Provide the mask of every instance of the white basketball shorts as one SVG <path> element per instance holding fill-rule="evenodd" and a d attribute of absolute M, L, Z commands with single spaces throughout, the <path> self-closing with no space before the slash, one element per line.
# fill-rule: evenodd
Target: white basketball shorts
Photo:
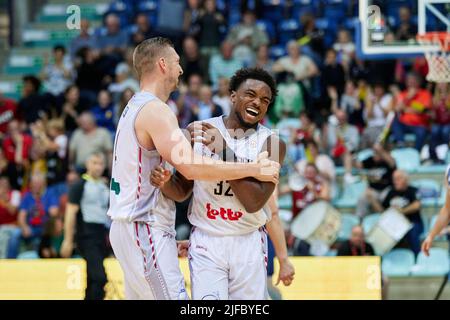
<path fill-rule="evenodd" d="M 188 299 L 185 287 L 184 278 L 180 270 L 179 266 L 177 246 L 175 238 L 172 234 L 149 226 L 148 224 L 141 222 L 133 222 L 113 221 L 110 230 L 110 241 L 115 255 L 119 262 L 124 274 L 125 290 L 125 297 L 129 300 L 184 300 Z"/>
<path fill-rule="evenodd" d="M 213 236 L 194 227 L 190 236 L 189 255 L 189 262 L 191 281 L 192 299 L 197 300 L 266 300 L 268 296 L 267 287 L 267 236 L 264 227 L 248 234 L 237 236 Z"/>

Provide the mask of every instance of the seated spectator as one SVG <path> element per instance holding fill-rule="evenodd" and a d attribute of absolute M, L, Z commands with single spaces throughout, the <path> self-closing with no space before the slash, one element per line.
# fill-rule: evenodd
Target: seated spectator
<path fill-rule="evenodd" d="M 325 89 L 331 86 L 336 88 L 339 98 L 343 93 L 345 85 L 345 72 L 343 67 L 337 60 L 336 51 L 333 49 L 328 49 L 326 53 L 325 64 L 321 73 L 322 85 Z"/>
<path fill-rule="evenodd" d="M 102 71 L 113 76 L 112 72 L 120 61 L 122 60 L 127 48 L 129 38 L 127 34 L 124 30 L 121 30 L 120 21 L 119 17 L 113 13 L 111 13 L 106 16 L 105 20 L 105 24 L 106 32 L 98 37 L 97 43 L 101 54 L 101 59 L 100 63 Z"/>
<path fill-rule="evenodd" d="M 350 239 L 339 244 L 337 254 L 337 256 L 371 256 L 375 255 L 374 249 L 370 244 L 365 241 L 364 231 L 361 225 L 357 225 L 352 228 L 351 235 Z"/>
<path fill-rule="evenodd" d="M 49 109 L 45 99 L 39 92 L 41 85 L 41 81 L 33 75 L 27 75 L 23 77 L 23 82 L 22 97 L 19 101 L 18 106 L 18 118 L 25 121 L 27 125 L 36 121 L 39 119 L 43 119 L 48 118 L 49 113 Z"/>
<path fill-rule="evenodd" d="M 365 106 L 363 112 L 364 119 L 367 125 L 361 138 L 361 149 L 370 148 L 375 143 L 385 127 L 388 113 L 392 110 L 393 99 L 391 94 L 387 93 L 386 92 L 384 84 L 380 82 L 376 82 L 373 86 L 373 91 L 369 89 L 365 102 Z"/>
<path fill-rule="evenodd" d="M 309 163 L 305 166 L 304 176 L 305 182 L 305 186 L 302 190 L 298 191 L 292 191 L 293 207 L 293 219 L 304 210 L 307 206 L 319 200 L 331 201 L 331 195 L 330 188 L 328 182 L 320 177 L 318 169 L 315 164 Z"/>
<path fill-rule="evenodd" d="M 19 186 L 25 187 L 26 183 L 22 180 L 26 171 L 30 168 L 31 162 L 31 151 L 33 143 L 31 136 L 22 132 L 20 128 L 20 124 L 17 120 L 13 120 L 8 125 L 8 135 L 3 141 L 2 147 L 6 159 L 13 168 L 8 168 L 9 172 L 15 172 L 17 176 L 17 181 L 11 181 L 12 186 L 15 188 Z"/>
<path fill-rule="evenodd" d="M 324 142 L 326 148 L 333 159 L 345 167 L 345 172 L 344 179 L 346 183 L 353 183 L 356 179 L 352 174 L 352 154 L 357 151 L 359 144 L 359 133 L 356 127 L 348 123 L 347 114 L 342 110 L 336 110 L 335 117 L 331 117 L 329 125 L 327 129 L 328 133 L 327 138 Z"/>
<path fill-rule="evenodd" d="M 186 80 L 193 74 L 200 74 L 206 83 L 209 80 L 206 78 L 208 71 L 207 60 L 204 56 L 200 54 L 199 48 L 196 40 L 192 37 L 186 37 L 183 42 L 183 53 L 180 59 L 180 64 L 183 70 L 183 79 Z"/>
<path fill-rule="evenodd" d="M 269 44 L 269 39 L 267 33 L 258 27 L 256 23 L 256 17 L 254 12 L 250 10 L 247 11 L 242 14 L 242 21 L 238 24 L 231 28 L 228 34 L 227 39 L 233 46 L 237 46 L 249 36 L 250 40 L 248 44 L 252 50 L 256 51 L 261 45 L 265 45 Z"/>
<path fill-rule="evenodd" d="M 183 32 L 188 36 L 193 37 L 197 37 L 199 33 L 199 29 L 198 20 L 201 15 L 203 11 L 202 5 L 200 0 L 187 0 L 187 6 L 184 10 L 183 28 Z"/>
<path fill-rule="evenodd" d="M 413 133 L 415 136 L 415 148 L 420 152 L 424 144 L 428 131 L 429 119 L 426 113 L 431 107 L 432 98 L 430 92 L 420 87 L 421 83 L 419 76 L 413 73 L 408 73 L 406 80 L 406 90 L 405 90 L 396 95 L 396 110 L 398 113 L 392 125 L 392 133 L 399 147 L 404 146 L 404 134 L 409 133 Z"/>
<path fill-rule="evenodd" d="M 20 192 L 16 190 L 11 189 L 9 181 L 9 177 L 2 175 L 0 179 L 0 239 L 3 239 L 0 242 L 0 258 L 12 258 L 15 252 L 8 252 L 8 245 L 11 234 L 17 229 L 17 210 L 20 204 L 21 196 Z"/>
<path fill-rule="evenodd" d="M 221 46 L 221 50 L 219 54 L 213 55 L 210 60 L 209 67 L 209 77 L 212 84 L 214 90 L 218 89 L 218 84 L 219 78 L 224 77 L 229 78 L 239 69 L 243 67 L 243 65 L 241 61 L 237 59 L 233 58 L 233 47 L 230 42 L 224 41 Z"/>
<path fill-rule="evenodd" d="M 50 217 L 45 225 L 41 240 L 39 246 L 39 250 L 38 250 L 40 258 L 59 258 L 60 256 L 59 252 L 63 241 L 63 219 L 60 217 Z"/>
<path fill-rule="evenodd" d="M 138 13 L 136 16 L 135 20 L 135 24 L 137 28 L 137 29 L 131 36 L 130 42 L 134 47 L 141 43 L 143 41 L 150 38 L 157 36 L 157 34 L 153 29 L 150 23 L 149 17 L 144 13 Z"/>
<path fill-rule="evenodd" d="M 278 95 L 275 100 L 274 107 L 274 112 L 275 116 L 279 119 L 288 118 L 296 118 L 305 108 L 304 104 L 302 88 L 295 79 L 295 75 L 291 72 L 283 72 L 278 75 L 279 80 L 277 85 Z"/>
<path fill-rule="evenodd" d="M 59 205 L 57 197 L 46 188 L 45 176 L 41 174 L 35 174 L 31 176 L 30 187 L 30 191 L 24 195 L 19 208 L 18 221 L 19 229 L 15 231 L 11 237 L 9 244 L 9 248 L 12 258 L 16 258 L 19 252 L 21 240 L 25 240 L 28 244 L 31 242 L 36 249 L 42 235 L 44 226 L 50 217 L 55 217 L 59 214 L 58 205 Z"/>
<path fill-rule="evenodd" d="M 221 116 L 223 113 L 222 108 L 214 103 L 212 100 L 212 91 L 210 87 L 204 84 L 200 89 L 199 97 L 200 101 L 198 105 L 194 106 L 193 113 L 194 117 L 191 122 L 194 121 L 200 121 L 215 117 Z"/>
<path fill-rule="evenodd" d="M 254 51 L 251 46 L 251 37 L 252 35 L 250 29 L 245 32 L 241 32 L 236 40 L 238 41 L 233 51 L 233 58 L 237 59 L 241 61 L 244 67 L 247 67 L 255 64 L 256 56 Z"/>
<path fill-rule="evenodd" d="M 417 34 L 417 25 L 416 25 L 412 22 L 411 13 L 410 9 L 408 7 L 404 6 L 399 8 L 399 21 L 400 19 L 398 26 L 395 31 L 395 36 L 396 40 L 406 41 L 411 39 L 415 39 L 415 38 Z"/>
<path fill-rule="evenodd" d="M 90 33 L 90 22 L 83 18 L 80 22 L 80 32 L 78 36 L 73 39 L 70 43 L 69 48 L 69 52 L 72 59 L 74 59 L 80 49 L 85 48 L 89 48 L 95 50 L 97 47 L 97 40 L 94 35 Z"/>
<path fill-rule="evenodd" d="M 121 30 L 120 22 L 120 18 L 115 14 L 111 13 L 106 16 L 105 21 L 106 34 L 105 34 L 98 38 L 97 42 L 102 54 L 106 55 L 117 54 L 122 55 L 124 54 L 128 44 L 128 39 L 127 35 L 125 31 Z"/>
<path fill-rule="evenodd" d="M 288 55 L 284 57 L 278 59 L 273 66 L 273 72 L 278 73 L 285 72 L 283 71 L 292 72 L 295 76 L 295 80 L 301 82 L 308 92 L 311 88 L 311 78 L 318 75 L 319 71 L 315 63 L 308 56 L 301 54 L 301 50 L 299 46 L 296 41 L 293 40 L 288 42 L 287 47 Z"/>
<path fill-rule="evenodd" d="M 331 194 L 328 182 L 320 176 L 317 167 L 311 163 L 307 163 L 302 179 L 305 185 L 300 191 L 293 191 L 288 188 L 284 187 L 280 190 L 280 194 L 286 193 L 286 191 L 291 191 L 293 204 L 292 211 L 293 215 L 293 219 L 310 205 L 319 200 L 330 201 L 331 199 Z M 293 247 L 294 254 L 302 256 L 309 255 L 311 254 L 310 246 L 305 240 L 296 239 L 294 235 L 289 232 L 287 236 L 287 242 L 289 247 Z"/>
<path fill-rule="evenodd" d="M 212 100 L 216 105 L 220 106 L 222 110 L 224 115 L 229 115 L 231 108 L 231 103 L 229 91 L 229 80 L 228 78 L 220 77 L 219 80 L 218 90 L 216 94 L 213 96 Z"/>
<path fill-rule="evenodd" d="M 110 92 L 107 90 L 101 90 L 98 95 L 98 104 L 91 109 L 91 111 L 95 118 L 95 120 L 98 126 L 106 129 L 110 132 L 113 137 L 116 129 L 114 120 L 115 118 L 115 106 L 112 101 Z"/>
<path fill-rule="evenodd" d="M 112 96 L 113 102 L 117 103 L 122 93 L 125 89 L 129 88 L 135 92 L 140 91 L 140 87 L 138 81 L 133 77 L 131 69 L 127 63 L 122 62 L 117 65 L 115 71 L 116 81 L 108 86 L 108 91 Z M 101 92 L 106 90 L 102 90 Z"/>
<path fill-rule="evenodd" d="M 135 93 L 136 92 L 129 88 L 126 88 L 122 93 L 116 107 L 115 108 L 117 111 L 115 121 L 116 127 L 118 123 L 118 122 L 123 111 L 128 103 L 129 99 L 130 101 L 131 99 Z"/>
<path fill-rule="evenodd" d="M 64 46 L 60 45 L 56 45 L 53 49 L 53 62 L 49 62 L 47 59 L 44 63 L 43 70 L 41 74 L 41 78 L 44 82 L 47 92 L 51 94 L 54 99 L 60 99 L 51 101 L 55 106 L 58 105 L 58 101 L 62 99 L 62 95 L 68 86 L 73 83 L 74 79 L 74 67 L 71 61 L 69 56 L 66 55 L 66 50 Z"/>
<path fill-rule="evenodd" d="M 66 178 L 67 168 L 67 155 L 68 139 L 65 133 L 63 121 L 59 119 L 51 119 L 47 125 L 47 130 L 44 126 L 42 122 L 38 122 L 34 125 L 32 127 L 33 136 L 35 143 L 41 146 L 45 155 L 45 163 L 47 178 L 47 184 L 50 189 L 55 188 L 59 189 L 59 185 L 64 184 Z"/>
<path fill-rule="evenodd" d="M 343 65 L 345 69 L 348 69 L 351 61 L 355 53 L 356 48 L 354 43 L 352 42 L 351 37 L 349 31 L 345 29 L 338 30 L 337 41 L 334 43 L 333 48 L 337 53 L 338 57 L 338 61 Z"/>
<path fill-rule="evenodd" d="M 200 103 L 199 99 L 200 89 L 202 85 L 202 79 L 200 75 L 196 74 L 192 74 L 188 80 L 188 85 L 187 90 L 183 91 L 183 88 L 180 88 L 180 94 L 177 100 L 178 112 L 178 117 L 179 123 L 181 128 L 186 128 L 193 118 L 193 110 Z"/>
<path fill-rule="evenodd" d="M 327 181 L 331 185 L 333 185 L 336 179 L 335 166 L 332 160 L 328 155 L 319 153 L 319 146 L 315 141 L 311 140 L 307 140 L 306 145 L 306 158 L 299 161 L 295 164 L 295 168 L 300 175 L 305 175 L 305 170 L 308 163 L 313 163 L 318 169 L 319 174 L 323 180 Z"/>
<path fill-rule="evenodd" d="M 184 20 L 184 14 L 186 6 L 186 1 L 182 0 L 167 0 L 165 1 L 161 1 L 158 5 L 157 23 L 157 27 L 156 32 L 161 36 L 169 38 L 174 44 L 175 48 L 181 48 L 181 41 L 184 36 L 183 28 Z"/>
<path fill-rule="evenodd" d="M 112 153 L 113 147 L 110 133 L 106 129 L 97 127 L 93 113 L 85 112 L 78 117 L 79 128 L 72 135 L 69 145 L 69 163 L 72 170 L 81 173 L 85 171 L 85 163 L 87 159 L 91 154 L 99 152 L 104 154 L 108 164 L 111 165 Z"/>
<path fill-rule="evenodd" d="M 78 128 L 77 119 L 81 113 L 89 109 L 90 108 L 90 104 L 89 100 L 80 97 L 80 91 L 76 85 L 71 85 L 65 90 L 64 100 L 61 113 L 61 119 L 64 123 L 65 130 L 69 135 Z"/>
<path fill-rule="evenodd" d="M 206 0 L 204 3 L 204 10 L 200 14 L 198 20 L 198 24 L 200 28 L 198 36 L 200 47 L 201 53 L 208 58 L 217 53 L 218 53 L 220 44 L 221 36 L 221 28 L 224 28 L 226 24 L 225 18 L 223 16 L 217 9 L 215 0 Z"/>
<path fill-rule="evenodd" d="M 255 62 L 253 66 L 254 67 L 255 67 L 263 69 L 271 74 L 272 74 L 273 67 L 274 61 L 270 58 L 269 53 L 269 46 L 267 45 L 262 45 L 257 49 L 256 54 Z"/>
<path fill-rule="evenodd" d="M 290 141 L 287 145 L 289 158 L 293 161 L 297 162 L 303 159 L 306 159 L 306 145 L 308 141 L 313 140 L 316 144 L 320 144 L 320 130 L 319 130 L 306 112 L 300 113 L 301 128 L 292 131 Z"/>
<path fill-rule="evenodd" d="M 75 82 L 76 86 L 79 88 L 82 98 L 87 99 L 90 103 L 94 103 L 96 99 L 97 92 L 106 84 L 106 73 L 102 71 L 98 53 L 92 49 L 87 47 L 85 47 L 80 49 L 77 53 L 79 60 L 76 66 L 76 70 L 77 76 Z"/>
<path fill-rule="evenodd" d="M 7 134 L 8 123 L 12 120 L 16 118 L 17 118 L 17 105 L 15 101 L 11 99 L 9 99 L 3 96 L 1 92 L 0 93 L 0 141 L 4 139 L 6 132 Z"/>
<path fill-rule="evenodd" d="M 393 175 L 393 188 L 388 193 L 382 202 L 372 199 L 372 205 L 377 212 L 382 212 L 387 209 L 392 208 L 404 215 L 413 225 L 412 229 L 405 236 L 404 240 L 406 240 L 409 248 L 417 255 L 420 251 L 420 237 L 424 230 L 423 222 L 420 215 L 421 203 L 417 195 L 418 189 L 409 185 L 409 180 L 407 175 L 404 171 L 396 170 Z"/>
<path fill-rule="evenodd" d="M 375 144 L 373 148 L 374 154 L 363 161 L 362 162 L 356 161 L 355 166 L 358 168 L 367 170 L 367 178 L 369 186 L 364 193 L 363 193 L 358 201 L 356 213 L 361 218 L 365 216 L 369 213 L 369 207 L 375 198 L 377 200 L 382 203 L 392 186 L 392 175 L 396 168 L 396 164 L 395 160 L 388 151 L 383 148 L 380 144 Z"/>
<path fill-rule="evenodd" d="M 432 102 L 431 118 L 432 122 L 431 130 L 430 149 L 430 158 L 436 163 L 446 163 L 438 158 L 436 150 L 437 146 L 442 144 L 449 145 L 450 139 L 450 92 L 448 83 L 437 83 L 435 89 L 434 96 Z"/>
<path fill-rule="evenodd" d="M 362 102 L 360 98 L 360 91 L 357 87 L 354 81 L 348 80 L 345 86 L 345 90 L 339 102 L 338 109 L 342 110 L 346 113 L 348 118 L 348 122 L 353 125 L 358 127 L 359 130 L 362 130 L 364 126 Z M 336 110 L 334 105 L 332 105 L 332 110 L 335 114 Z M 335 101 L 334 97 L 332 93 L 332 100 Z"/>

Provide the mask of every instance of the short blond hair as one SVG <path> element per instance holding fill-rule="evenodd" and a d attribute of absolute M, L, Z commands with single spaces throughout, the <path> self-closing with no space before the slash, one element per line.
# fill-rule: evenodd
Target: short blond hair
<path fill-rule="evenodd" d="M 169 39 L 161 37 L 155 37 L 142 41 L 135 49 L 133 55 L 133 65 L 137 73 L 139 80 L 145 72 L 147 73 L 152 71 L 154 67 L 156 60 L 164 54 L 166 49 L 172 47 L 173 49 L 173 44 Z"/>
<path fill-rule="evenodd" d="M 48 129 L 53 129 L 60 133 L 62 133 L 65 131 L 65 127 L 64 122 L 62 119 L 53 119 L 49 121 L 47 127 L 48 125 Z"/>

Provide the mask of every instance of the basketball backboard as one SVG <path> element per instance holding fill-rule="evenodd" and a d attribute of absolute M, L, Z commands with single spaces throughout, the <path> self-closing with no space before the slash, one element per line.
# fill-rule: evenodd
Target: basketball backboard
<path fill-rule="evenodd" d="M 418 43 L 416 38 L 417 34 L 422 34 L 433 31 L 443 31 L 450 32 L 450 0 L 359 0 L 359 20 L 356 26 L 356 34 L 357 56 L 363 59 L 383 59 L 407 57 L 411 57 L 422 55 L 426 52 L 439 50 L 439 46 L 434 44 L 426 45 Z M 407 24 L 401 22 L 407 20 L 411 22 L 408 29 Z"/>

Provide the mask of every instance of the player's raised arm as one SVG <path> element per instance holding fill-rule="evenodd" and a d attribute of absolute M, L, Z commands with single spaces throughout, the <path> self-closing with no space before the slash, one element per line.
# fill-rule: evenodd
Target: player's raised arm
<path fill-rule="evenodd" d="M 186 138 L 179 127 L 176 117 L 167 105 L 156 100 L 149 103 L 141 110 L 140 115 L 136 120 L 136 127 L 142 128 L 148 133 L 160 155 L 189 180 L 212 180 L 239 179 L 247 177 L 254 177 L 259 180 L 276 183 L 278 179 L 279 165 L 275 162 L 264 159 L 256 163 L 234 163 L 232 164 L 195 154 L 191 147 L 190 143 Z M 156 113 L 159 117 L 154 117 Z"/>
<path fill-rule="evenodd" d="M 422 251 L 428 256 L 433 241 L 436 236 L 439 235 L 444 228 L 447 227 L 450 222 L 450 193 L 449 191 L 450 187 L 446 178 L 444 183 L 446 191 L 446 198 L 444 206 L 441 209 L 435 224 L 422 244 Z M 448 169 L 447 171 L 446 177 L 448 177 Z"/>

